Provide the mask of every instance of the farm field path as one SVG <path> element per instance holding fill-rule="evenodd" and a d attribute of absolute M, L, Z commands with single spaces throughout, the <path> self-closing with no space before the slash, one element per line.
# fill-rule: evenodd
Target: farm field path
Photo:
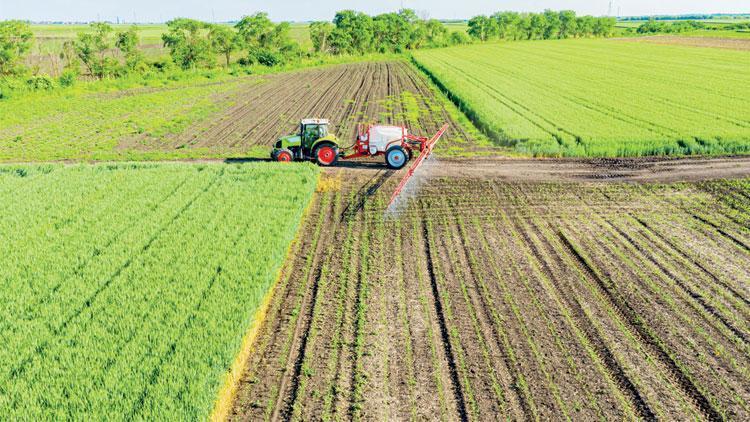
<path fill-rule="evenodd" d="M 413 199 L 393 219 L 384 215 L 385 204 L 400 175 L 374 164 L 350 163 L 343 168 L 327 169 L 300 238 L 305 240 L 286 263 L 280 286 L 242 380 L 230 420 L 396 419 L 488 420 L 501 416 L 536 419 L 711 418 L 745 419 L 750 416 L 750 348 L 750 294 L 747 283 L 750 264 L 750 158 L 714 158 L 710 159 L 546 160 L 440 160 L 430 167 Z M 688 171 L 696 174 L 681 183 L 664 184 L 684 177 Z"/>
<path fill-rule="evenodd" d="M 622 41 L 635 42 L 640 42 L 656 44 L 671 45 L 677 45 L 694 47 L 717 48 L 745 51 L 750 51 L 750 38 L 745 39 L 739 38 L 723 38 L 705 37 L 685 36 L 660 35 L 656 36 L 650 36 L 630 38 L 623 38 Z"/>

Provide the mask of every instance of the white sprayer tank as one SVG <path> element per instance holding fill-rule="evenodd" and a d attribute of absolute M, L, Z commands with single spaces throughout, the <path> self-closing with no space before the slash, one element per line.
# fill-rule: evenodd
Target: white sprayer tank
<path fill-rule="evenodd" d="M 379 125 L 377 126 L 373 126 L 370 131 L 370 136 L 369 145 L 371 154 L 378 152 L 385 152 L 389 144 L 394 141 L 400 140 L 408 134 L 407 129 L 397 126 L 383 126 Z"/>

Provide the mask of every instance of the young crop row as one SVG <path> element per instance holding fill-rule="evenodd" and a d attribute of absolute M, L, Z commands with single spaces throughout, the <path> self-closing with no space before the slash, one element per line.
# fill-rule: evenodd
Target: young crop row
<path fill-rule="evenodd" d="M 315 247 L 299 255 L 290 267 L 306 265 L 302 276 L 290 272 L 286 282 L 285 298 L 305 297 L 277 303 L 278 321 L 267 327 L 262 350 L 250 367 L 234 410 L 236 418 L 311 418 L 480 420 L 497 417 L 541 419 L 746 418 L 748 414 L 750 304 L 746 286 L 750 236 L 747 226 L 750 185 L 746 180 L 663 185 L 523 183 L 461 178 L 429 181 L 395 220 L 383 214 L 389 182 L 390 173 L 384 171 L 350 190 L 318 193 L 317 222 L 306 227 L 306 233 L 331 233 L 327 236 L 314 235 Z M 279 355 L 276 338 L 293 345 L 291 353 Z"/>
<path fill-rule="evenodd" d="M 414 58 L 454 99 L 474 120 L 497 140 L 522 152 L 550 156 L 631 156 L 673 154 L 745 153 L 750 149 L 750 106 L 746 100 L 750 80 L 744 71 L 750 64 L 750 60 L 743 52 L 635 44 L 606 40 L 573 40 L 529 44 L 508 43 L 415 52 Z"/>
<path fill-rule="evenodd" d="M 317 180 L 317 170 L 311 166 L 286 168 L 270 165 L 160 165 L 124 164 L 91 166 L 3 167 L 0 171 L 0 231 L 2 256 L 0 260 L 0 300 L 4 303 L 0 328 L 4 341 L 0 349 L 0 412 L 9 417 L 40 419 L 121 418 L 125 419 L 206 418 L 213 408 L 219 390 L 259 306 L 277 274 Z"/>

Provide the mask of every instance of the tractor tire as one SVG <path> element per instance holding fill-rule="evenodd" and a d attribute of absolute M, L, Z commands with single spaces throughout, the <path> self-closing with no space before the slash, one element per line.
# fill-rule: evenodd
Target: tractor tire
<path fill-rule="evenodd" d="M 409 157 L 407 153 L 403 147 L 397 145 L 390 148 L 386 151 L 385 158 L 386 165 L 391 169 L 396 170 L 400 170 L 408 163 Z"/>
<path fill-rule="evenodd" d="M 325 167 L 334 165 L 337 161 L 338 157 L 338 152 L 334 144 L 323 144 L 316 147 L 313 155 L 315 160 L 319 166 Z"/>
<path fill-rule="evenodd" d="M 274 161 L 281 162 L 291 162 L 294 160 L 293 155 L 291 151 L 287 149 L 277 151 L 274 155 Z"/>

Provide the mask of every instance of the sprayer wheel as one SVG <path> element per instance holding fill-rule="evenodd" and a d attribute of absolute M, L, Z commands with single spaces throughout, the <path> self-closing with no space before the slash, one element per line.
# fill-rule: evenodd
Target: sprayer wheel
<path fill-rule="evenodd" d="M 406 151 L 402 147 L 397 145 L 392 147 L 388 149 L 386 153 L 385 158 L 386 163 L 389 168 L 394 170 L 398 170 L 404 167 L 408 161 L 408 157 Z"/>

